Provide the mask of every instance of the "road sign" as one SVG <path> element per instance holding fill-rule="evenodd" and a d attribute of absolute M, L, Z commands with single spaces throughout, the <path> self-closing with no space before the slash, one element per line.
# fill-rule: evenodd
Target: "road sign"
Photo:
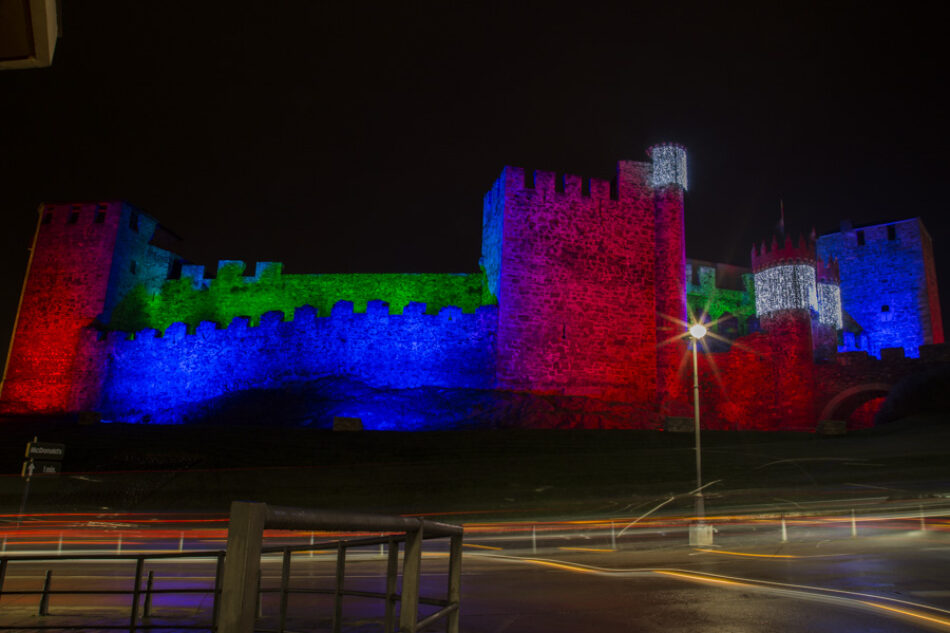
<path fill-rule="evenodd" d="M 26 477 L 49 475 L 59 475 L 61 471 L 61 463 L 56 461 L 38 461 L 30 460 L 24 462 L 21 472 L 21 476 Z"/>
<path fill-rule="evenodd" d="M 62 461 L 65 451 L 65 445 L 57 443 L 41 442 L 32 441 L 27 444 L 25 457 L 33 459 L 52 461 Z"/>

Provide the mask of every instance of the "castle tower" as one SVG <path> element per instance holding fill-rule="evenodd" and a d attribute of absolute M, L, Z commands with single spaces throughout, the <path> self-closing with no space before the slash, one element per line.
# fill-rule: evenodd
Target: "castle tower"
<path fill-rule="evenodd" d="M 843 328 L 843 319 L 841 305 L 840 280 L 839 266 L 834 257 L 826 261 L 819 258 L 817 262 L 816 273 L 818 313 L 817 318 L 813 322 L 813 334 L 816 360 L 825 360 L 833 358 L 837 351 L 838 332 Z"/>
<path fill-rule="evenodd" d="M 840 268 L 840 286 L 842 309 L 863 332 L 867 344 L 855 349 L 880 357 L 882 348 L 902 347 L 907 357 L 918 357 L 920 345 L 944 343 L 944 336 L 932 241 L 921 219 L 914 217 L 906 220 L 853 228 L 849 223 L 843 223 L 841 231 L 820 236 L 818 242 L 819 256 L 823 259 L 834 257 Z"/>
<path fill-rule="evenodd" d="M 94 324 L 108 321 L 110 312 L 126 289 L 139 282 L 154 287 L 167 277 L 173 254 L 149 245 L 158 224 L 124 203 L 109 203 L 41 205 L 36 229 L 0 390 L 0 410 L 11 413 L 61 413 L 92 409 L 99 398 L 104 363 L 94 357 L 97 348 Z"/>
<path fill-rule="evenodd" d="M 630 402 L 653 403 L 656 398 L 657 363 L 656 358 L 656 196 L 650 163 L 622 161 L 613 182 L 564 174 L 507 167 L 485 198 L 482 265 L 486 270 L 489 288 L 499 300 L 498 316 L 496 386 L 502 389 L 540 393 L 579 395 Z"/>
<path fill-rule="evenodd" d="M 687 161 L 685 147 L 673 144 L 664 144 L 651 147 L 648 153 L 653 161 L 651 183 L 654 190 L 655 218 L 655 234 L 656 327 L 659 346 L 657 352 L 657 389 L 661 412 L 668 414 L 681 414 L 687 411 L 678 411 L 675 403 L 678 399 L 681 405 L 686 406 L 685 393 L 678 374 L 683 356 L 686 352 L 685 341 L 681 338 L 687 321 L 684 211 L 684 194 L 687 187 Z"/>
<path fill-rule="evenodd" d="M 769 335 L 776 367 L 775 394 L 775 410 L 779 427 L 789 429 L 808 429 L 814 426 L 814 350 L 812 332 L 812 315 L 818 311 L 815 244 L 800 237 L 796 245 L 789 236 L 785 236 L 782 245 L 774 237 L 770 249 L 763 243 L 760 250 L 752 249 L 752 263 L 756 301 L 756 312 L 764 331 Z"/>

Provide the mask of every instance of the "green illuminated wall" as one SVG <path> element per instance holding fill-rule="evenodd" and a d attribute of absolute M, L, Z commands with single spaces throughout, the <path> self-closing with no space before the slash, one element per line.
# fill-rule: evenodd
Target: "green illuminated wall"
<path fill-rule="evenodd" d="M 726 314 L 734 316 L 738 323 L 739 330 L 738 334 L 743 335 L 749 333 L 749 321 L 756 316 L 755 305 L 754 284 L 751 274 L 743 274 L 741 278 L 743 289 L 719 288 L 716 284 L 716 272 L 714 266 L 704 266 L 695 262 L 689 262 L 688 267 L 691 274 L 687 284 L 687 302 L 690 313 L 694 315 L 706 314 L 708 321 L 719 319 Z M 694 274 L 693 267 L 699 268 Z"/>
<path fill-rule="evenodd" d="M 195 290 L 195 280 L 188 277 L 166 281 L 159 293 L 151 294 L 142 286 L 135 287 L 114 310 L 108 329 L 130 331 L 154 328 L 162 331 L 172 323 L 183 322 L 193 327 L 202 321 L 211 321 L 227 326 L 236 315 L 250 317 L 253 325 L 267 311 L 282 310 L 287 318 L 292 318 L 295 309 L 304 305 L 315 306 L 320 316 L 328 316 L 334 304 L 340 301 L 352 301 L 356 312 L 365 312 L 367 301 L 380 300 L 389 303 L 390 314 L 400 314 L 409 302 L 425 302 L 427 314 L 435 314 L 444 306 L 458 306 L 466 313 L 474 313 L 479 306 L 496 304 L 496 300 L 487 289 L 484 273 L 460 274 L 331 274 L 283 275 L 280 265 L 272 265 L 264 269 L 256 279 L 243 277 L 244 264 L 234 263 L 220 267 L 216 278 Z"/>

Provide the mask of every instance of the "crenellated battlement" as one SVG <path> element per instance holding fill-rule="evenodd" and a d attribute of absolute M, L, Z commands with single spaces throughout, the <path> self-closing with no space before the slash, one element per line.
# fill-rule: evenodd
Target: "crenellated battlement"
<path fill-rule="evenodd" d="M 560 172 L 537 170 L 509 166 L 505 168 L 501 177 L 504 181 L 506 189 L 510 192 L 520 192 L 544 198 L 561 197 L 565 199 L 589 199 L 605 201 L 618 200 L 616 183 L 609 180 Z"/>
<path fill-rule="evenodd" d="M 838 260 L 832 256 L 826 261 L 819 257 L 817 260 L 817 270 L 816 274 L 818 283 L 823 283 L 837 285 L 840 283 L 840 269 Z"/>
<path fill-rule="evenodd" d="M 796 244 L 790 235 L 786 235 L 783 242 L 779 244 L 778 237 L 773 237 L 770 247 L 763 241 L 760 248 L 753 245 L 750 256 L 753 271 L 758 272 L 765 269 L 782 264 L 798 264 L 815 265 L 816 259 L 816 251 L 815 242 L 800 234 Z"/>
<path fill-rule="evenodd" d="M 235 316 L 226 324 L 205 320 L 193 326 L 183 322 L 172 323 L 163 330 L 148 328 L 133 332 L 117 330 L 100 332 L 98 339 L 110 343 L 123 341 L 156 340 L 166 339 L 179 342 L 187 337 L 227 336 L 229 331 L 244 332 L 251 330 L 264 332 L 278 328 L 281 324 L 292 323 L 302 324 L 304 329 L 317 325 L 321 327 L 327 322 L 337 320 L 350 322 L 354 320 L 375 321 L 382 326 L 392 325 L 398 319 L 416 320 L 422 325 L 433 323 L 462 323 L 466 321 L 478 321 L 495 317 L 498 307 L 493 305 L 480 306 L 473 312 L 465 312 L 459 306 L 440 306 L 435 312 L 430 311 L 427 304 L 422 302 L 410 302 L 399 312 L 391 312 L 390 304 L 381 300 L 368 301 L 364 311 L 357 311 L 352 301 L 340 300 L 335 303 L 328 314 L 322 316 L 314 306 L 306 305 L 295 308 L 289 319 L 283 310 L 272 310 L 264 313 L 254 322 L 250 316 Z"/>
<path fill-rule="evenodd" d="M 254 273 L 250 275 L 245 274 L 248 269 L 247 264 L 242 260 L 218 260 L 214 276 L 207 276 L 205 265 L 193 264 L 182 264 L 178 279 L 191 279 L 194 290 L 207 289 L 215 279 L 219 278 L 224 270 L 236 277 L 241 277 L 246 284 L 258 283 L 263 278 L 279 279 L 283 274 L 283 262 L 256 262 L 253 269 Z"/>
<path fill-rule="evenodd" d="M 63 225 L 68 226 L 85 226 L 93 224 L 104 224 L 108 221 L 116 221 L 124 203 L 104 201 L 103 202 L 65 203 L 49 203 L 41 205 L 40 210 L 42 227 Z"/>

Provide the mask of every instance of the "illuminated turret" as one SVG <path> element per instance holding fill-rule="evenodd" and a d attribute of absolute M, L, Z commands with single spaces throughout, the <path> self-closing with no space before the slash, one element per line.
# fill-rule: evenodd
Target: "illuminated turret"
<path fill-rule="evenodd" d="M 817 282 L 818 316 L 813 323 L 813 334 L 816 358 L 824 360 L 833 357 L 837 351 L 837 332 L 843 328 L 841 301 L 839 265 L 836 259 L 832 258 L 827 261 L 817 259 L 816 278 Z"/>
<path fill-rule="evenodd" d="M 797 244 L 793 244 L 791 236 L 786 236 L 780 248 L 777 237 L 773 239 L 770 249 L 763 243 L 760 250 L 752 247 L 751 260 L 754 276 L 756 307 L 756 314 L 763 324 L 775 315 L 788 311 L 804 311 L 818 313 L 816 258 L 814 243 L 800 236 Z"/>
<path fill-rule="evenodd" d="M 756 299 L 756 312 L 764 331 L 768 334 L 776 365 L 775 384 L 780 405 L 780 426 L 789 429 L 807 429 L 814 425 L 814 370 L 813 319 L 818 315 L 817 282 L 817 264 L 814 241 L 800 236 L 796 244 L 786 235 L 781 246 L 778 239 L 774 237 L 770 249 L 763 243 L 760 249 L 753 247 L 751 255 Z"/>

